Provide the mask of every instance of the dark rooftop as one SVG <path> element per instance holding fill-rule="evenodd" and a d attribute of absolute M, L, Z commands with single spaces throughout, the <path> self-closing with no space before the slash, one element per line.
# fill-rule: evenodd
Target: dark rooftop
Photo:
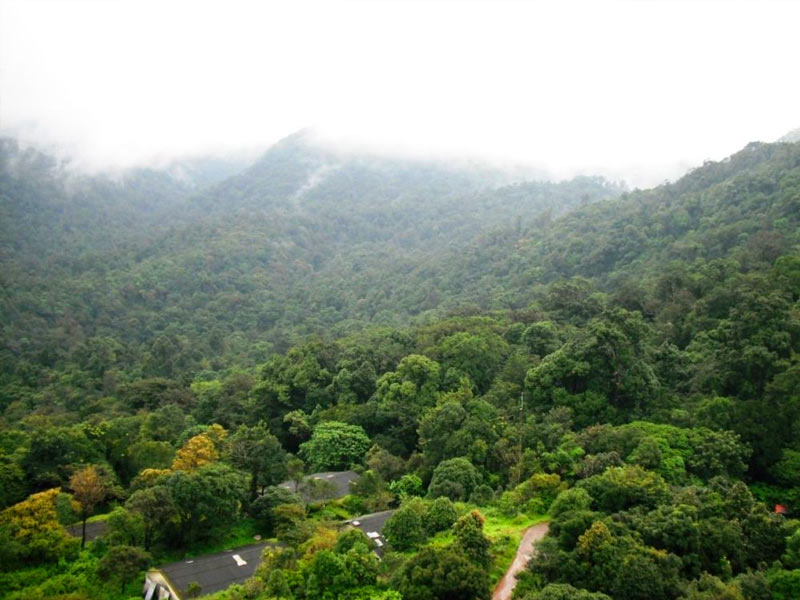
<path fill-rule="evenodd" d="M 259 543 L 222 552 L 184 560 L 159 567 L 158 570 L 165 576 L 177 593 L 184 595 L 190 583 L 197 582 L 201 587 L 201 594 L 210 594 L 225 589 L 235 583 L 242 583 L 248 578 L 252 576 L 261 561 L 261 554 L 265 547 L 273 545 L 269 543 Z"/>
<path fill-rule="evenodd" d="M 382 556 L 386 544 L 386 540 L 382 534 L 382 530 L 387 520 L 394 514 L 395 510 L 389 510 L 361 516 L 346 522 L 362 530 L 373 542 L 375 546 L 374 550 L 378 556 Z"/>
<path fill-rule="evenodd" d="M 335 486 L 335 490 L 332 489 L 331 493 L 322 498 L 316 498 L 312 500 L 329 500 L 339 498 L 350 494 L 350 484 L 358 479 L 359 475 L 353 471 L 342 471 L 340 472 L 323 472 L 311 474 L 304 477 L 303 480 L 313 479 L 327 481 Z M 278 485 L 295 492 L 295 481 L 286 481 Z M 299 494 L 306 496 L 302 491 L 302 482 L 300 482 Z M 306 502 L 313 499 L 305 497 Z"/>

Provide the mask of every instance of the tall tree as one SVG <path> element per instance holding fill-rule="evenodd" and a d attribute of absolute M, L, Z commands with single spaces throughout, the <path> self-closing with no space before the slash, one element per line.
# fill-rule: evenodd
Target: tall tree
<path fill-rule="evenodd" d="M 476 509 L 457 520 L 453 528 L 454 529 L 459 548 L 470 561 L 484 569 L 488 569 L 490 562 L 489 550 L 491 543 L 483 532 L 484 518 Z"/>
<path fill-rule="evenodd" d="M 165 527 L 170 519 L 175 513 L 175 508 L 168 488 L 162 485 L 158 485 L 134 491 L 125 503 L 129 511 L 142 515 L 144 526 L 144 544 L 145 550 L 149 550 L 154 540 L 154 534 Z"/>
<path fill-rule="evenodd" d="M 139 548 L 125 545 L 111 547 L 107 554 L 97 563 L 97 574 L 101 579 L 120 582 L 120 595 L 124 592 L 126 585 L 135 579 L 140 572 L 148 566 L 150 559 L 150 555 Z"/>
<path fill-rule="evenodd" d="M 244 425 L 240 427 L 230 439 L 228 445 L 228 452 L 231 462 L 236 466 L 250 473 L 250 501 L 255 500 L 260 486 L 262 488 L 279 483 L 287 476 L 287 456 L 278 439 L 271 434 L 264 423 L 261 422 L 252 427 Z"/>
<path fill-rule="evenodd" d="M 94 465 L 89 465 L 77 471 L 71 476 L 69 484 L 73 492 L 73 496 L 80 506 L 80 514 L 82 521 L 82 529 L 81 548 L 85 547 L 86 533 L 86 521 L 97 505 L 103 501 L 108 495 L 108 487 Z"/>

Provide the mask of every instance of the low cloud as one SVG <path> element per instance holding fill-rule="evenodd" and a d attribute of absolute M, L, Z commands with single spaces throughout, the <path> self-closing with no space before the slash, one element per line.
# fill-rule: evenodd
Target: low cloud
<path fill-rule="evenodd" d="M 505 164 L 525 164 L 559 178 L 578 173 L 600 173 L 641 186 L 659 183 L 709 159 L 721 159 L 753 140 L 773 141 L 797 124 L 800 84 L 795 76 L 796 23 L 800 21 L 800 4 L 783 2 L 440 2 L 348 1 L 273 3 L 248 2 L 8 0 L 0 1 L 0 131 L 58 149 L 86 169 L 167 163 L 178 156 L 257 151 L 311 123 L 323 138 L 340 146 L 407 156 L 475 158 Z"/>

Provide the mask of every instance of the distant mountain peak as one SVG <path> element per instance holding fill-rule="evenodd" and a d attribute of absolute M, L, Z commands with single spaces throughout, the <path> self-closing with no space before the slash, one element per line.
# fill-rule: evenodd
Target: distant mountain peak
<path fill-rule="evenodd" d="M 800 142 L 800 127 L 798 127 L 789 132 L 776 141 L 784 143 L 791 143 Z"/>

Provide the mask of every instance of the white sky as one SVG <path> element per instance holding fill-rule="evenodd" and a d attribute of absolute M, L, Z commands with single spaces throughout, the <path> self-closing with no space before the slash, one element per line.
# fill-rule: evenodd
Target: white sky
<path fill-rule="evenodd" d="M 558 175 L 600 172 L 639 184 L 657 183 L 707 159 L 721 159 L 753 140 L 772 141 L 800 124 L 800 1 L 591 1 L 587 2 L 341 1 L 308 2 L 95 0 L 0 0 L 0 131 L 65 148 L 90 166 L 124 166 L 179 155 L 264 147 L 302 127 L 316 125 L 332 140 L 411 154 L 478 157 L 531 163 Z"/>

